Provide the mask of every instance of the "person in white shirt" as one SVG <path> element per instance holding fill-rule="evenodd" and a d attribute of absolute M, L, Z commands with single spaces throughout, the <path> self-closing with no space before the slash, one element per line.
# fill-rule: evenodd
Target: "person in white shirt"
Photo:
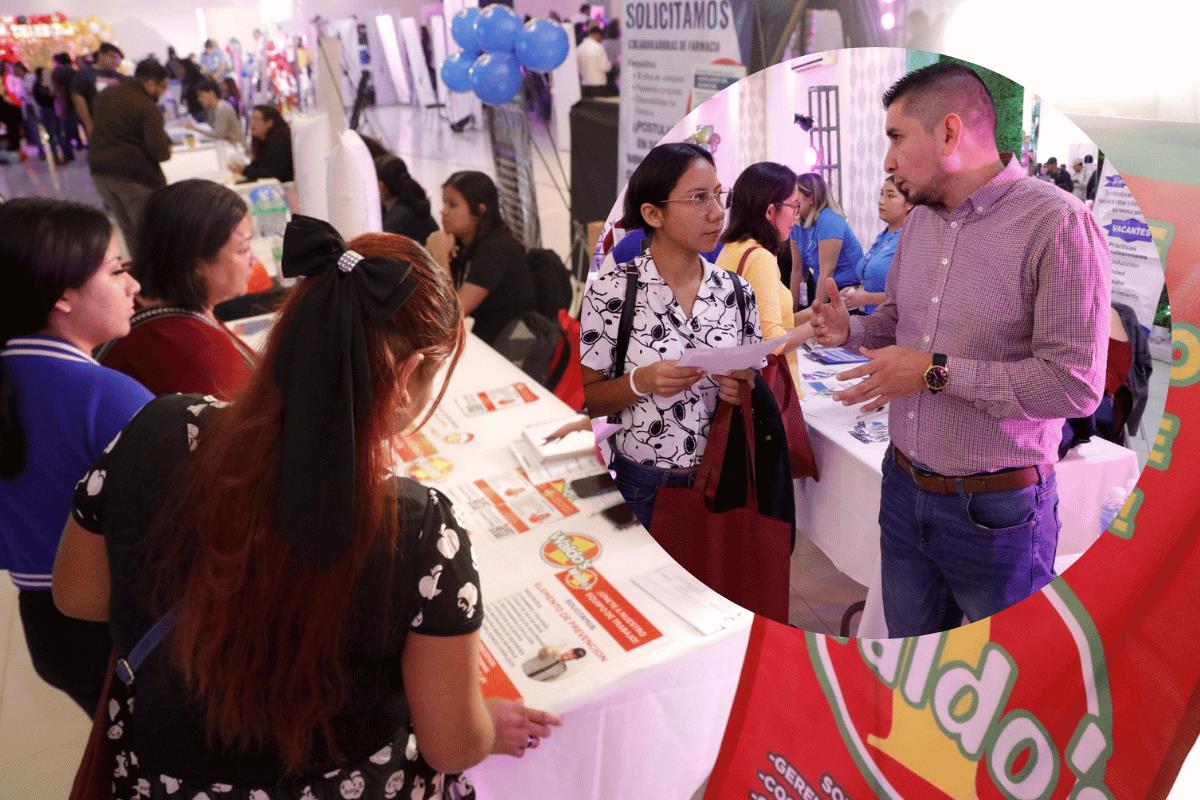
<path fill-rule="evenodd" d="M 593 97 L 603 95 L 607 89 L 607 73 L 612 69 L 612 65 L 601 43 L 603 33 L 599 25 L 594 24 L 589 28 L 588 35 L 576 50 L 582 93 L 584 97 Z"/>
<path fill-rule="evenodd" d="M 246 137 L 239 116 L 231 104 L 220 97 L 220 88 L 212 79 L 204 79 L 197 85 L 197 97 L 206 111 L 206 121 L 211 127 L 211 135 L 213 139 L 226 141 L 235 146 L 244 146 Z M 195 124 L 188 126 L 194 129 L 199 129 Z"/>
<path fill-rule="evenodd" d="M 1075 158 L 1072 163 L 1071 171 L 1072 185 L 1073 183 L 1072 193 L 1081 200 L 1087 200 L 1087 187 L 1091 172 L 1085 169 L 1083 158 Z"/>

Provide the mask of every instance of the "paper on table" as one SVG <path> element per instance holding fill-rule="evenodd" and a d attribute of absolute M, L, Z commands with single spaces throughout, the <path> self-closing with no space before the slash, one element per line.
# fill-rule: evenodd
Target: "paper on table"
<path fill-rule="evenodd" d="M 705 636 L 734 627 L 747 616 L 748 612 L 715 592 L 678 565 L 663 567 L 633 578 L 633 582 Z"/>
<path fill-rule="evenodd" d="M 677 361 L 678 367 L 695 367 L 700 368 L 711 374 L 723 374 L 733 370 L 748 369 L 756 369 L 760 367 L 764 358 L 783 344 L 787 338 L 787 335 L 761 342 L 733 347 L 713 348 L 698 348 L 686 351 Z"/>

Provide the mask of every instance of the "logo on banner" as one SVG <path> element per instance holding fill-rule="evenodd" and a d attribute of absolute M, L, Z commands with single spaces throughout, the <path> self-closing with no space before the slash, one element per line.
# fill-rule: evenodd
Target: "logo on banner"
<path fill-rule="evenodd" d="M 1110 188 L 1125 188 L 1126 184 L 1121 175 L 1114 173 L 1109 175 L 1105 176 L 1105 187 Z"/>
<path fill-rule="evenodd" d="M 569 588 L 584 591 L 590 590 L 595 587 L 598 581 L 598 574 L 595 570 L 586 568 L 571 568 L 564 578 L 564 581 Z"/>
<path fill-rule="evenodd" d="M 1114 219 L 1104 227 L 1110 237 L 1117 238 L 1127 242 L 1154 242 L 1149 224 L 1135 218 Z"/>
<path fill-rule="evenodd" d="M 558 531 L 550 535 L 542 547 L 541 556 L 546 563 L 557 568 L 574 568 L 582 570 L 590 566 L 600 556 L 601 548 L 599 541 L 583 534 Z"/>
<path fill-rule="evenodd" d="M 1042 591 L 1041 600 L 1052 608 L 1058 624 L 1049 632 L 1030 638 L 1027 631 L 1004 629 L 1002 616 L 940 634 L 904 639 L 845 641 L 807 634 L 812 662 L 850 753 L 878 796 L 892 798 L 931 796 L 931 787 L 954 798 L 1046 798 L 1069 786 L 1072 798 L 1112 798 L 1105 781 L 1105 767 L 1113 751 L 1111 699 L 1102 641 L 1086 609 L 1065 584 L 1058 580 Z M 1030 647 L 1062 649 L 1062 672 L 1054 676 L 1019 672 L 1023 652 Z M 890 714 L 871 692 L 862 697 L 842 692 L 841 685 L 861 685 L 856 674 L 865 668 L 891 695 Z M 1059 700 L 1042 720 L 1032 711 L 1052 683 Z"/>

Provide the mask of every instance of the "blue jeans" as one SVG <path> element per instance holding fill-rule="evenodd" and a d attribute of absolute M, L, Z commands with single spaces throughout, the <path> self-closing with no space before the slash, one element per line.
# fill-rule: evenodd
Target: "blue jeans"
<path fill-rule="evenodd" d="M 1041 483 L 1014 490 L 980 493 L 935 494 L 918 488 L 909 474 L 896 465 L 891 447 L 884 458 L 880 513 L 882 586 L 885 617 L 890 638 L 919 635 L 958 627 L 964 614 L 971 622 L 985 618 L 1015 603 L 1043 587 L 1055 577 L 1054 565 L 1059 529 L 1056 478 L 1052 470 L 1043 475 Z"/>
<path fill-rule="evenodd" d="M 615 454 L 609 468 L 615 472 L 615 481 L 627 504 L 644 528 L 649 529 L 655 502 L 659 489 L 665 487 L 686 487 L 691 485 L 695 474 L 695 469 L 684 472 L 678 472 L 637 463 L 619 454 Z"/>

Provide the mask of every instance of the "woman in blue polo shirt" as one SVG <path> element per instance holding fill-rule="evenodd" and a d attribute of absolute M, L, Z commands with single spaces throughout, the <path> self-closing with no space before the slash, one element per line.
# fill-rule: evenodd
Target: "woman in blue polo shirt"
<path fill-rule="evenodd" d="M 895 185 L 893 177 L 889 174 L 882 185 L 878 207 L 879 216 L 886 226 L 856 266 L 858 285 L 841 289 L 840 293 L 849 309 L 861 309 L 862 313 L 871 314 L 878 305 L 884 302 L 886 277 L 891 265 L 901 233 L 901 227 L 913 206 Z"/>
<path fill-rule="evenodd" d="M 41 678 L 70 695 L 90 716 L 99 699 L 112 646 L 107 625 L 70 619 L 56 610 L 51 595 L 51 574 L 58 542 L 71 509 L 74 487 L 123 427 L 153 396 L 135 380 L 99 365 L 88 353 L 104 342 L 127 334 L 138 284 L 126 271 L 108 218 L 97 209 L 81 204 L 23 197 L 0 206 L 0 263 L 5 273 L 5 291 L 0 293 L 0 500 L 0 569 L 7 569 L 19 590 L 19 612 L 33 664 Z"/>
<path fill-rule="evenodd" d="M 800 220 L 791 233 L 793 265 L 792 274 L 792 290 L 794 298 L 799 296 L 799 288 L 807 278 L 809 288 L 808 299 L 809 308 L 815 302 L 825 302 L 825 278 L 833 277 L 839 289 L 857 284 L 855 268 L 862 255 L 861 245 L 846 221 L 844 213 L 822 177 L 814 172 L 798 175 L 797 186 L 799 193 L 797 213 Z M 807 321 L 809 314 L 807 309 L 796 318 L 797 324 Z"/>

